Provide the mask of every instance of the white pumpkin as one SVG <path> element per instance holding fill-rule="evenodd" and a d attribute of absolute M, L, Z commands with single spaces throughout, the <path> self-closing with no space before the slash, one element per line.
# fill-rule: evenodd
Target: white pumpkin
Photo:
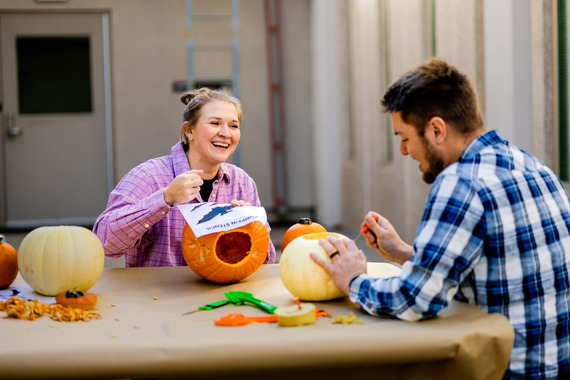
<path fill-rule="evenodd" d="M 294 296 L 306 301 L 325 301 L 346 296 L 341 290 L 336 287 L 329 274 L 321 267 L 313 261 L 309 254 L 313 252 L 320 257 L 329 262 L 331 261 L 326 251 L 322 248 L 318 242 L 319 239 L 329 236 L 336 236 L 342 238 L 348 238 L 340 234 L 329 232 L 322 233 L 313 233 L 300 236 L 290 242 L 282 253 L 279 264 L 280 276 L 284 285 Z"/>
<path fill-rule="evenodd" d="M 87 228 L 76 226 L 51 226 L 37 228 L 24 237 L 18 251 L 18 266 L 22 277 L 36 292 L 48 296 L 55 296 L 70 290 L 78 289 L 85 293 L 99 280 L 104 266 L 104 252 L 102 244 L 96 235 Z"/>

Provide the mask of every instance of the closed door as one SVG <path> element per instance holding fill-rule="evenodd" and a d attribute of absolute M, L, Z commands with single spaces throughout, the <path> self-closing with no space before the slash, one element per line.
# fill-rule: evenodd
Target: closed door
<path fill-rule="evenodd" d="M 5 227 L 25 228 L 58 224 L 91 225 L 105 207 L 113 179 L 111 145 L 110 88 L 107 35 L 108 16 L 104 14 L 0 14 L 1 41 L 3 152 L 4 169 L 2 178 L 4 191 L 2 221 Z"/>

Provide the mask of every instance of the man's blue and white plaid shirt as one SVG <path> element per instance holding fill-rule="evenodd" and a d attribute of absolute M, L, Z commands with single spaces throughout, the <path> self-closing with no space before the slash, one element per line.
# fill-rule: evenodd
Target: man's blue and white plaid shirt
<path fill-rule="evenodd" d="M 389 314 L 405 320 L 417 320 L 434 316 L 453 298 L 476 305 L 491 313 L 501 313 L 509 319 L 515 330 L 515 341 L 507 376 L 523 374 L 528 378 L 570 378 L 570 206 L 568 196 L 559 180 L 552 171 L 525 152 L 511 146 L 496 131 L 489 131 L 471 143 L 457 162 L 446 168 L 436 179 L 427 197 L 426 208 L 415 238 L 412 260 L 403 265 L 400 277 L 388 279 L 375 279 L 367 275 L 361 275 L 351 282 L 350 298 L 372 314 Z"/>

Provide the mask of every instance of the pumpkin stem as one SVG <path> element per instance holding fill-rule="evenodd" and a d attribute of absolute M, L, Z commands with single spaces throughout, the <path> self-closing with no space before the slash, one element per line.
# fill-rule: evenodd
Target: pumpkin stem
<path fill-rule="evenodd" d="M 305 225 L 309 225 L 312 224 L 312 220 L 309 218 L 301 218 L 298 223 L 301 224 Z"/>
<path fill-rule="evenodd" d="M 76 288 L 77 289 L 66 291 L 66 298 L 79 298 L 84 296 L 84 293 L 80 290 Z"/>
<path fill-rule="evenodd" d="M 4 237 L 1 233 L 0 236 L 0 243 L 2 243 L 2 242 L 4 238 Z"/>

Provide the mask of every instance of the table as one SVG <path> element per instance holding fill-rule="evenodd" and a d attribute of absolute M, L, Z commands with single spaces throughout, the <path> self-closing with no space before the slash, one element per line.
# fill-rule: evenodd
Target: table
<path fill-rule="evenodd" d="M 87 322 L 56 322 L 45 316 L 35 321 L 0 318 L 0 379 L 46 378 L 188 378 L 277 379 L 293 377 L 297 380 L 318 378 L 355 380 L 361 378 L 396 379 L 499 379 L 505 371 L 513 344 L 514 332 L 506 318 L 497 314 L 488 314 L 475 306 L 454 302 L 436 318 L 420 322 L 409 322 L 369 316 L 347 299 L 316 303 L 333 315 L 346 315 L 351 311 L 362 319 L 362 324 L 333 324 L 330 318 L 319 318 L 315 324 L 297 327 L 281 327 L 274 323 L 259 323 L 242 326 L 222 327 L 213 325 L 216 318 L 231 312 L 240 312 L 247 315 L 265 315 L 263 311 L 252 306 L 231 304 L 211 311 L 202 311 L 186 316 L 181 314 L 207 303 L 225 299 L 224 292 L 235 289 L 250 292 L 256 297 L 278 306 L 293 305 L 293 298 L 280 281 L 278 264 L 262 265 L 256 273 L 239 283 L 228 285 L 217 285 L 202 280 L 187 267 L 137 268 L 105 268 L 99 281 L 90 291 L 99 297 L 98 311 L 102 312 L 104 318 Z M 383 263 L 369 263 L 369 272 L 373 272 Z M 19 275 L 14 284 L 25 284 Z"/>

